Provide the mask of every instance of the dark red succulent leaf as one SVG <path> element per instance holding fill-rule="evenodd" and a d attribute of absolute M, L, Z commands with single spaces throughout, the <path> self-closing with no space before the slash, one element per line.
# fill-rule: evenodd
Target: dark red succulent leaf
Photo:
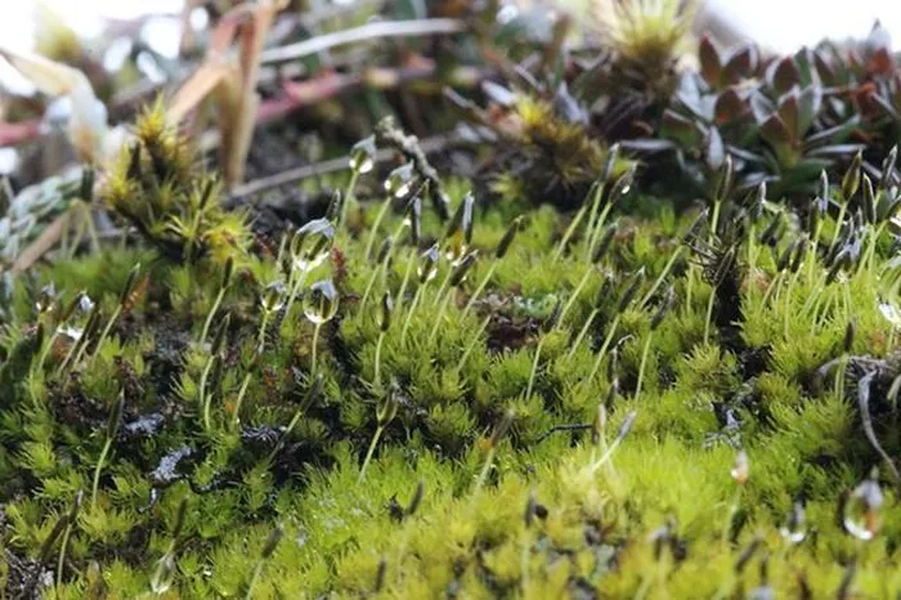
<path fill-rule="evenodd" d="M 801 135 L 800 128 L 800 113 L 798 97 L 800 95 L 796 87 L 791 90 L 779 99 L 777 112 L 781 120 L 790 134 L 793 141 L 798 139 Z"/>
<path fill-rule="evenodd" d="M 729 87 L 717 97 L 714 107 L 715 122 L 719 125 L 723 125 L 738 120 L 747 114 L 750 110 L 746 99 L 739 91 L 736 87 Z"/>
<path fill-rule="evenodd" d="M 714 87 L 719 86 L 721 82 L 723 69 L 722 65 L 723 61 L 719 51 L 714 44 L 708 35 L 704 34 L 700 40 L 699 51 L 699 59 L 701 71 L 701 75 L 708 84 Z"/>
<path fill-rule="evenodd" d="M 755 45 L 747 45 L 739 48 L 730 55 L 723 70 L 723 76 L 727 84 L 736 84 L 745 79 L 751 78 L 754 74 L 759 65 L 759 53 Z"/>
<path fill-rule="evenodd" d="M 754 90 L 749 97 L 749 102 L 752 113 L 757 123 L 761 124 L 767 120 L 772 113 L 776 111 L 776 106 L 764 93 L 759 90 Z"/>
<path fill-rule="evenodd" d="M 891 49 L 891 37 L 888 31 L 877 21 L 863 45 L 866 52 L 866 66 L 867 72 L 873 75 L 887 76 L 893 73 L 896 67 L 893 55 Z"/>
<path fill-rule="evenodd" d="M 670 109 L 666 109 L 663 114 L 660 132 L 660 136 L 676 141 L 684 147 L 696 147 L 702 139 L 702 135 L 696 123 Z"/>
<path fill-rule="evenodd" d="M 869 97 L 868 99 L 873 102 L 876 108 L 876 112 L 881 111 L 883 115 L 887 116 L 896 121 L 901 121 L 901 115 L 895 107 L 891 103 L 889 99 L 880 94 L 876 93 Z"/>
<path fill-rule="evenodd" d="M 876 118 L 882 114 L 883 109 L 874 98 L 877 94 L 877 84 L 871 80 L 853 89 L 852 94 L 853 100 L 858 107 L 860 112 L 865 118 L 870 119 Z"/>
<path fill-rule="evenodd" d="M 772 114 L 763 124 L 760 129 L 761 137 L 769 144 L 773 151 L 779 166 L 782 167 L 790 166 L 797 162 L 798 156 L 794 149 L 794 139 L 790 131 L 782 119 L 778 114 Z"/>
<path fill-rule="evenodd" d="M 772 65 L 768 73 L 768 84 L 778 96 L 787 92 L 794 86 L 800 84 L 801 78 L 792 56 L 787 56 Z"/>
<path fill-rule="evenodd" d="M 835 84 L 836 80 L 836 73 L 830 61 L 828 60 L 824 49 L 818 49 L 813 52 L 814 60 L 814 65 L 817 73 L 823 84 L 830 86 Z"/>

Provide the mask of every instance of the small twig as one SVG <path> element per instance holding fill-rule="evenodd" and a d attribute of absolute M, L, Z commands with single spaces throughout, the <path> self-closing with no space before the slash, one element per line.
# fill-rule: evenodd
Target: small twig
<path fill-rule="evenodd" d="M 555 425 L 545 432 L 535 440 L 535 444 L 542 442 L 553 434 L 558 432 L 577 431 L 592 429 L 593 425 L 592 423 L 576 423 L 574 424 L 563 424 Z"/>
<path fill-rule="evenodd" d="M 345 156 L 313 164 L 291 169 L 255 180 L 233 189 L 231 193 L 231 197 L 241 197 L 252 196 L 266 190 L 299 181 L 308 178 L 350 169 L 349 162 L 351 156 Z M 420 141 L 420 146 L 425 153 L 433 153 L 441 151 L 456 142 L 456 138 L 445 135 L 436 135 Z M 386 162 L 392 159 L 397 153 L 392 149 L 381 149 L 375 155 L 376 162 Z"/>
<path fill-rule="evenodd" d="M 291 61 L 339 46 L 374 39 L 392 37 L 413 37 L 456 33 L 466 30 L 466 25 L 462 20 L 441 18 L 439 19 L 428 19 L 370 23 L 362 26 L 315 37 L 301 42 L 267 50 L 261 53 L 261 63 L 265 64 Z"/>
<path fill-rule="evenodd" d="M 871 371 L 862 377 L 858 384 L 858 404 L 861 415 L 862 426 L 866 436 L 874 449 L 880 456 L 887 465 L 896 485 L 901 485 L 901 475 L 890 456 L 884 449 L 876 436 L 869 407 L 870 390 L 872 381 L 876 374 L 876 371 Z"/>

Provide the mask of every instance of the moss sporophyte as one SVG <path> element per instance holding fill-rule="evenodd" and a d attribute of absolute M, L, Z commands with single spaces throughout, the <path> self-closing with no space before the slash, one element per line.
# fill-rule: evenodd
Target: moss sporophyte
<path fill-rule="evenodd" d="M 770 58 L 746 46 L 726 53 L 704 38 L 693 70 L 683 55 L 685 22 L 683 2 L 612 3 L 603 24 L 604 61 L 568 48 L 554 26 L 537 42 L 519 39 L 477 79 L 485 109 L 458 90 L 446 96 L 466 111 L 468 129 L 421 139 L 403 131 L 432 121 L 376 119 L 355 146 L 344 137 L 359 126 L 349 118 L 336 145 L 347 151 L 300 185 L 318 190 L 300 202 L 228 194 L 158 107 L 139 116 L 131 139 L 109 169 L 96 167 L 96 194 L 116 228 L 114 236 L 57 250 L 14 278 L 0 303 L 0 585 L 8 598 L 271 597 L 892 598 L 901 593 L 898 398 L 901 382 L 898 215 L 901 199 L 894 112 L 901 110 L 893 54 L 878 52 L 879 41 Z M 406 27 L 454 26 L 447 43 L 404 46 L 416 77 L 439 67 L 413 54 L 431 47 L 477 54 L 511 42 L 480 20 L 478 45 L 469 44 L 468 22 L 449 17 L 404 21 Z M 360 82 L 373 113 L 388 112 L 365 78 Z"/>

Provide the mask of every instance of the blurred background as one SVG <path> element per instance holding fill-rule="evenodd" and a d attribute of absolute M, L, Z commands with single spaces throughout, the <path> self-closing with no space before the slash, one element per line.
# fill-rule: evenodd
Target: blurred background
<path fill-rule="evenodd" d="M 788 52 L 801 45 L 812 45 L 826 37 L 837 39 L 865 36 L 877 18 L 896 38 L 901 32 L 901 3 L 883 0 L 858 0 L 852 3 L 826 2 L 819 0 L 706 0 L 707 14 L 743 37 L 748 37 L 777 52 Z M 7 0 L 4 4 L 0 30 L 0 40 L 9 48 L 22 49 L 31 47 L 35 34 L 35 14 L 40 4 L 44 4 L 65 19 L 67 23 L 81 34 L 89 36 L 101 32 L 105 18 L 126 21 L 150 12 L 171 17 L 154 22 L 145 34 L 149 36 L 158 51 L 175 56 L 178 45 L 179 15 L 183 2 L 179 0 L 90 0 L 86 1 L 58 0 Z M 580 4 L 579 0 L 563 0 L 563 4 Z M 325 0 L 313 1 L 309 4 L 324 4 Z M 354 0 L 345 0 L 337 3 L 347 4 Z"/>

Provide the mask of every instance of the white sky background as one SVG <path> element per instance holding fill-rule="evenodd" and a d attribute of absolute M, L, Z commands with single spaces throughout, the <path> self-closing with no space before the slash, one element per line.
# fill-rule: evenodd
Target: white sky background
<path fill-rule="evenodd" d="M 803 44 L 812 45 L 824 37 L 845 38 L 850 36 L 859 37 L 866 35 L 875 19 L 879 19 L 894 36 L 896 49 L 901 48 L 901 0 L 856 0 L 849 2 L 834 0 L 707 0 L 708 6 L 719 11 L 751 38 L 776 51 L 791 51 Z M 178 14 L 183 0 L 43 0 L 81 34 L 89 36 L 100 31 L 103 17 L 127 19 L 148 11 Z M 17 49 L 30 48 L 34 30 L 33 15 L 38 0 L 0 0 L 0 45 Z M 169 47 L 173 53 L 177 47 L 178 31 L 174 20 L 167 26 L 160 26 L 152 34 L 155 47 L 164 52 Z"/>
<path fill-rule="evenodd" d="M 861 37 L 868 32 L 874 20 L 878 18 L 892 33 L 895 40 L 901 40 L 901 2 L 894 0 L 857 0 L 850 2 L 835 0 L 707 0 L 708 6 L 719 10 L 754 39 L 776 50 L 790 51 L 802 44 L 813 44 L 825 37 L 844 38 L 850 36 Z M 45 0 L 46 4 L 55 10 L 78 31 L 89 35 L 100 30 L 102 16 L 123 19 L 136 16 L 146 11 L 164 12 L 178 14 L 183 0 Z M 19 49 L 29 48 L 33 33 L 32 17 L 37 0 L 0 0 L 0 44 Z"/>
<path fill-rule="evenodd" d="M 901 0 L 855 0 L 851 2 L 836 0 L 707 0 L 707 6 L 720 12 L 750 38 L 777 51 L 790 52 L 803 45 L 813 45 L 824 38 L 843 39 L 850 37 L 861 38 L 868 34 L 875 20 L 879 20 L 892 34 L 894 50 L 901 50 Z"/>

